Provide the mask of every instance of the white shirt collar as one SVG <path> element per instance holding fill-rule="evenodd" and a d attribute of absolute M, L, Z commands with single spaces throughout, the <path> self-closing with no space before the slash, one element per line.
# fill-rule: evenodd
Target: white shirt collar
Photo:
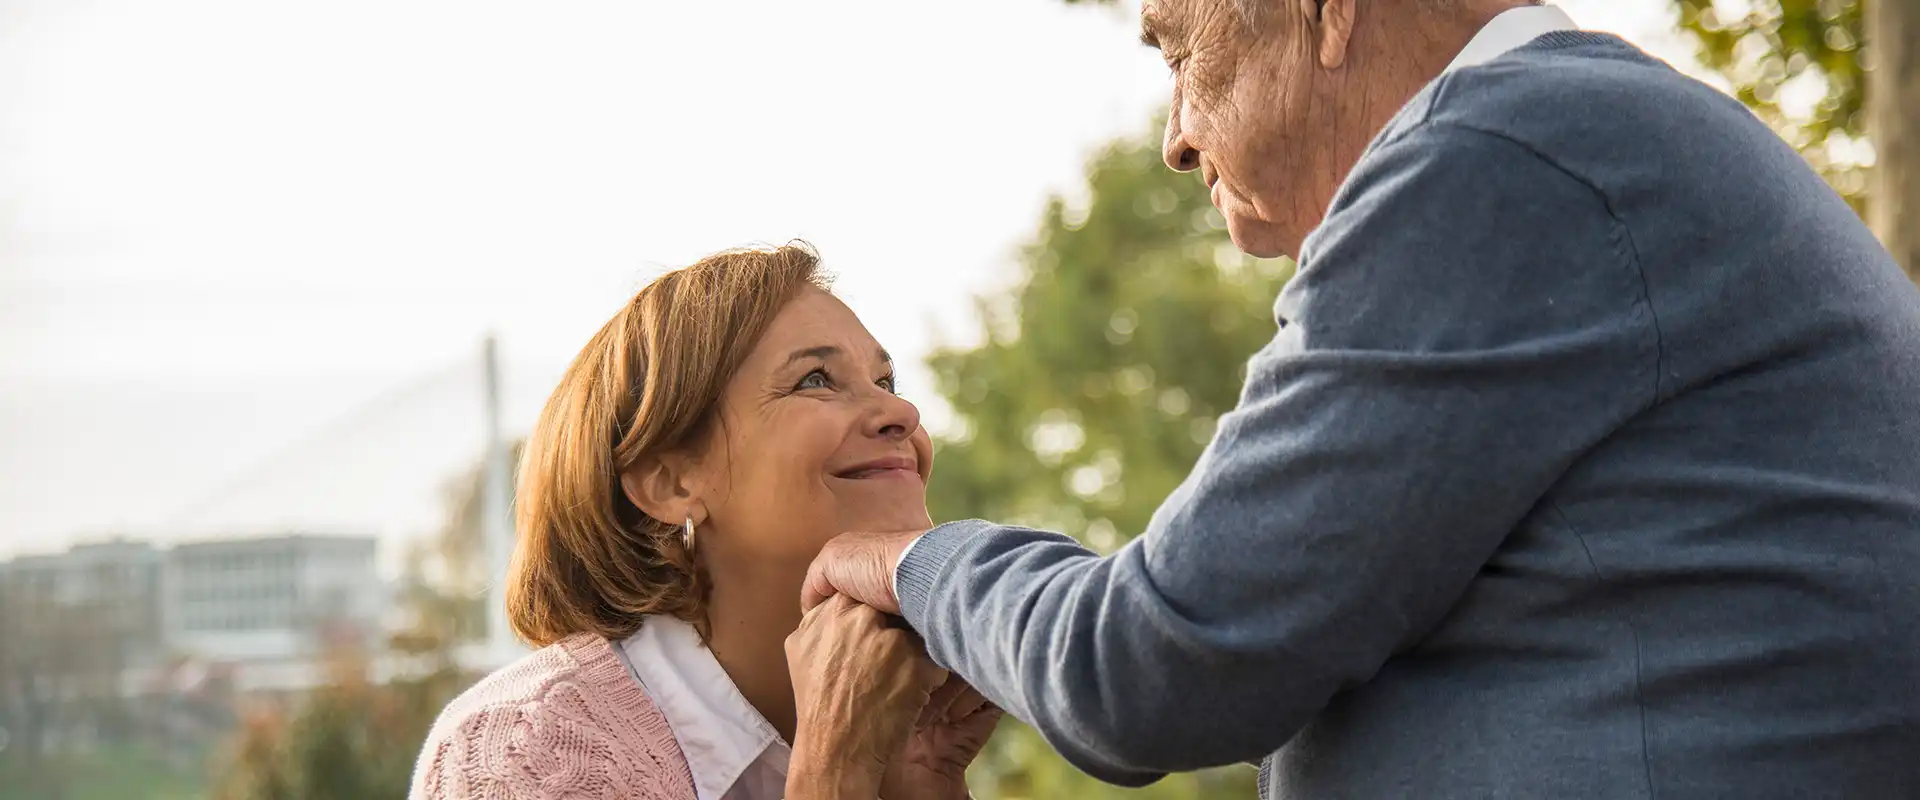
<path fill-rule="evenodd" d="M 689 623 L 667 616 L 648 616 L 637 633 L 617 645 L 635 675 L 667 721 L 690 767 L 698 800 L 776 800 L 782 796 L 791 749 L 769 722 L 747 701 Z"/>
<path fill-rule="evenodd" d="M 1554 5 L 1516 7 L 1503 12 L 1488 22 L 1456 57 L 1443 73 L 1488 62 L 1528 43 L 1546 33 L 1564 30 L 1576 30 L 1578 26 L 1565 12 Z"/>

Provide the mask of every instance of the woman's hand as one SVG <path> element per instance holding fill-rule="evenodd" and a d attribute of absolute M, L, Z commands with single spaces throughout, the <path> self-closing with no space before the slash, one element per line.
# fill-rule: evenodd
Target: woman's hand
<path fill-rule="evenodd" d="M 969 796 L 965 782 L 965 770 L 979 754 L 994 731 L 1003 713 L 956 675 L 950 675 L 945 684 L 935 691 L 899 755 L 888 766 L 880 788 L 882 800 L 963 800 Z"/>
<path fill-rule="evenodd" d="M 901 754 L 910 731 L 947 674 L 929 661 L 909 631 L 889 626 L 883 613 L 838 595 L 807 612 L 797 630 L 786 641 L 785 648 L 795 695 L 798 722 L 787 786 L 788 800 L 810 800 L 877 797 L 888 762 Z"/>

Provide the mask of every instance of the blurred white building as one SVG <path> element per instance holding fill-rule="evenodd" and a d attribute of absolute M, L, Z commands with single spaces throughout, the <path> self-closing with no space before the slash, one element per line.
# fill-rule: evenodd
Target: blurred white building
<path fill-rule="evenodd" d="M 63 647 L 108 663 L 135 666 L 153 664 L 166 654 L 161 588 L 164 552 L 145 542 L 118 539 L 76 546 L 60 554 L 22 556 L 10 561 L 0 579 L 10 623 L 9 637 L 16 645 L 31 648 Z M 87 620 L 86 631 L 62 631 L 48 626 L 67 627 L 75 617 Z M 56 609 L 70 610 L 76 617 L 57 615 Z"/>
<path fill-rule="evenodd" d="M 196 542 L 178 545 L 166 552 L 163 600 L 167 645 L 176 654 L 217 662 L 305 661 L 320 655 L 330 645 L 375 645 L 387 604 L 386 588 L 377 575 L 375 538 L 369 537 L 301 535 Z"/>
<path fill-rule="evenodd" d="M 147 542 L 120 539 L 76 546 L 62 553 L 20 556 L 5 564 L 0 574 L 0 606 L 4 606 L 7 640 L 52 657 L 51 648 L 89 654 L 84 658 L 134 669 L 151 668 L 177 656 L 210 663 L 312 662 L 331 646 L 377 645 L 389 605 L 389 590 L 376 571 L 377 540 L 371 536 L 292 535 L 195 542 L 162 549 Z"/>

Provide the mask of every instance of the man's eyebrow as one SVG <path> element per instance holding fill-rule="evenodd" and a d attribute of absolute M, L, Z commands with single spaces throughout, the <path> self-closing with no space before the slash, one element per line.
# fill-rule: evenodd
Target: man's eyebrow
<path fill-rule="evenodd" d="M 1141 20 L 1139 38 L 1142 44 L 1157 50 L 1161 49 L 1160 34 L 1154 17 L 1143 13 Z"/>

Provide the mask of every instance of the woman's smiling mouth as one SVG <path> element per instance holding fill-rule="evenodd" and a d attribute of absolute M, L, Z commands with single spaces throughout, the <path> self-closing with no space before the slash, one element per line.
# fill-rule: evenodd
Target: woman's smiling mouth
<path fill-rule="evenodd" d="M 833 477 L 850 480 L 862 480 L 910 476 L 918 480 L 917 461 L 912 455 L 894 455 L 863 462 L 832 473 Z"/>

